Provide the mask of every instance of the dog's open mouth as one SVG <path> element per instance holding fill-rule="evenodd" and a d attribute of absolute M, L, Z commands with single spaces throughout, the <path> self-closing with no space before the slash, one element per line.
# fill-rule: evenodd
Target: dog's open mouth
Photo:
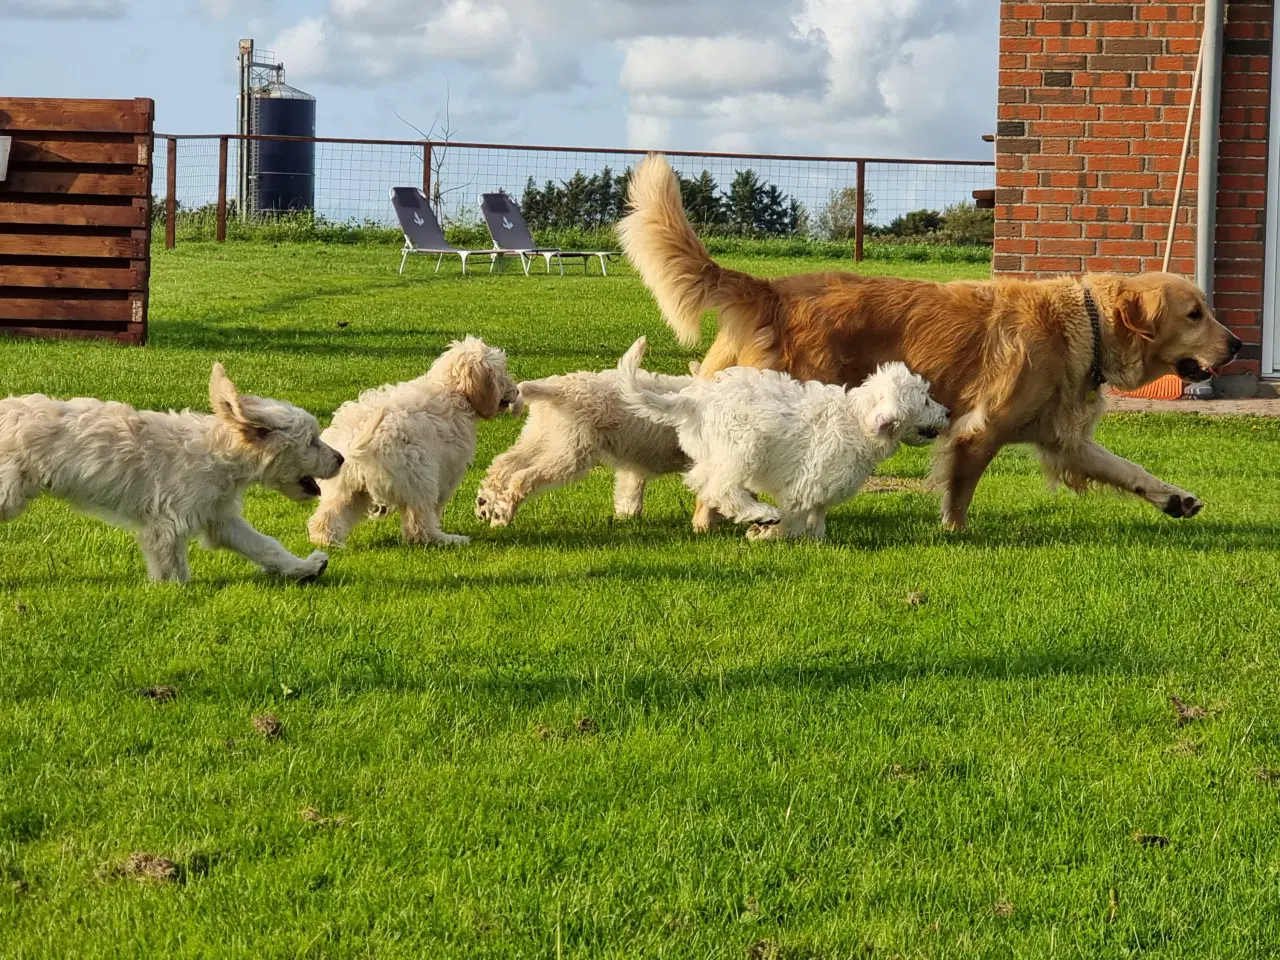
<path fill-rule="evenodd" d="M 298 482 L 298 486 L 305 495 L 311 497 L 318 497 L 321 492 L 318 483 L 314 477 L 308 476 L 302 476 Z"/>
<path fill-rule="evenodd" d="M 1176 362 L 1175 369 L 1179 377 L 1185 380 L 1193 382 L 1202 382 L 1211 378 L 1212 372 L 1200 364 L 1194 357 L 1184 357 Z"/>

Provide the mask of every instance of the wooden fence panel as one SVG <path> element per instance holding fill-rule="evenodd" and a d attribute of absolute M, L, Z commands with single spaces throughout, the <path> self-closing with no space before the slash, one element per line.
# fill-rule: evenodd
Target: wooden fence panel
<path fill-rule="evenodd" d="M 155 104 L 150 100 L 83 100 L 0 98 L 0 135 L 13 138 L 7 179 L 0 180 L 0 334 L 48 337 L 92 337 L 139 345 L 146 341 L 151 230 L 152 140 Z"/>

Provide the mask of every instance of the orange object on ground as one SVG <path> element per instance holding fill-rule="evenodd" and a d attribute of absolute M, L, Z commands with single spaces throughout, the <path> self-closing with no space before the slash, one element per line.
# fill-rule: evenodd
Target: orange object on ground
<path fill-rule="evenodd" d="M 1121 391 L 1114 389 L 1109 390 L 1113 395 L 1145 399 L 1164 400 L 1170 400 L 1179 399 L 1183 393 L 1183 383 L 1179 377 L 1171 374 L 1163 376 L 1141 388 L 1134 391 Z"/>

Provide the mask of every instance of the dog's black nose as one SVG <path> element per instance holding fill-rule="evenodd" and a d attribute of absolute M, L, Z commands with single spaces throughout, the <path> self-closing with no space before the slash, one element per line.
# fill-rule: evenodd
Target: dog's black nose
<path fill-rule="evenodd" d="M 1230 353 L 1230 357 L 1233 358 L 1238 355 L 1243 346 L 1243 341 L 1234 335 L 1230 335 L 1228 342 L 1228 348 Z"/>
<path fill-rule="evenodd" d="M 337 462 L 338 467 L 341 468 L 345 461 L 344 456 L 339 452 L 335 451 Z"/>

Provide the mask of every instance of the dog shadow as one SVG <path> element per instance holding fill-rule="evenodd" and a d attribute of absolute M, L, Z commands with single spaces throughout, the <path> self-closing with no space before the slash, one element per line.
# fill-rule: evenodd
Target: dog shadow
<path fill-rule="evenodd" d="M 721 670 L 640 670 L 609 678 L 607 691 L 611 714 L 624 715 L 628 704 L 641 705 L 648 711 L 682 710 L 692 703 L 783 693 L 799 695 L 857 693 L 935 680 L 1017 682 L 1047 678 L 1153 676 L 1165 669 L 1160 662 L 1138 662 L 1123 648 L 1091 645 L 1089 649 L 1039 648 L 1003 654 L 976 654 L 928 659 L 838 659 L 788 660 L 757 666 L 736 666 Z M 490 671 L 443 680 L 482 711 L 487 701 L 508 710 L 538 711 L 559 703 L 590 701 L 604 693 L 595 675 L 579 673 L 535 676 L 501 675 Z M 347 696 L 389 690 L 408 694 L 430 688 L 438 692 L 442 681 L 437 673 L 430 682 L 390 672 L 361 670 L 357 673 L 327 678 Z"/>

